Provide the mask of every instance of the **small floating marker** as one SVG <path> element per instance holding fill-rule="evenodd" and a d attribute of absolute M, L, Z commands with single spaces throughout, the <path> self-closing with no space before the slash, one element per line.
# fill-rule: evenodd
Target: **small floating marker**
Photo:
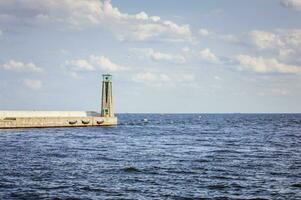
<path fill-rule="evenodd" d="M 144 121 L 143 122 L 147 123 L 148 121 L 148 119 L 146 118 L 142 120 Z"/>

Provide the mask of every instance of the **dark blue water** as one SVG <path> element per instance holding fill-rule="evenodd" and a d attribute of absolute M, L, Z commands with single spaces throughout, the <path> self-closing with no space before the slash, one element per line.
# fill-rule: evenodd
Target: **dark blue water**
<path fill-rule="evenodd" d="M 212 115 L 205 114 L 169 115 L 124 115 L 118 115 L 120 124 L 116 127 L 106 128 L 45 129 L 5 130 L 0 130 L 0 199 L 301 199 L 301 115 L 287 115 L 283 114 L 265 115 L 228 114 Z"/>

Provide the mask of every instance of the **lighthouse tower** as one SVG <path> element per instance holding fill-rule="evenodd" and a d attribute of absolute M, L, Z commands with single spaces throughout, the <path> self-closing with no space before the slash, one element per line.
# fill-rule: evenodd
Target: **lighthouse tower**
<path fill-rule="evenodd" d="M 101 114 L 102 117 L 114 117 L 113 107 L 112 82 L 112 75 L 108 74 L 103 74 L 102 89 Z"/>
<path fill-rule="evenodd" d="M 112 95 L 112 75 L 108 74 L 103 74 L 102 89 L 101 109 L 101 113 L 92 111 L 0 111 L 0 129 L 21 128 L 42 128 L 71 127 L 81 127 L 104 126 L 112 126 L 117 125 L 118 118 L 114 116 L 113 108 Z"/>

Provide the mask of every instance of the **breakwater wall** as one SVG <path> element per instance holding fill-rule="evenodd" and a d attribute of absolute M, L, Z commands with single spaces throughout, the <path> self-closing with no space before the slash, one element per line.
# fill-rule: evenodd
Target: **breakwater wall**
<path fill-rule="evenodd" d="M 100 126 L 109 126 L 116 125 L 117 123 L 117 118 L 115 117 L 107 118 L 109 117 L 7 117 L 3 119 L 0 119 L 0 129 L 24 128 L 41 128 L 62 127 L 79 127 Z"/>

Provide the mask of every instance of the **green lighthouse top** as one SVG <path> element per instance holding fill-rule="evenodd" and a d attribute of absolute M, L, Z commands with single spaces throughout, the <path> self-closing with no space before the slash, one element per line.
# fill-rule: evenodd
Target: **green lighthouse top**
<path fill-rule="evenodd" d="M 112 75 L 108 74 L 104 74 L 102 75 L 103 77 L 103 81 L 106 82 L 112 81 Z"/>

